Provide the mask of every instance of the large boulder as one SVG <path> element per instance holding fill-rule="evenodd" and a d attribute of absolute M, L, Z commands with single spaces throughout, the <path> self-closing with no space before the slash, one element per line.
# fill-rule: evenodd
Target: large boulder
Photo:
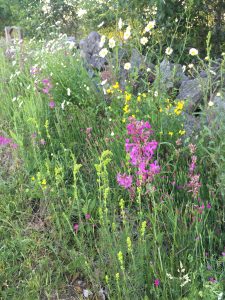
<path fill-rule="evenodd" d="M 183 81 L 181 84 L 177 98 L 178 99 L 184 100 L 188 100 L 188 104 L 186 107 L 186 111 L 189 113 L 194 113 L 201 103 L 203 99 L 205 87 L 207 83 L 207 78 L 194 78 L 196 79 L 191 79 Z"/>
<path fill-rule="evenodd" d="M 160 64 L 159 66 L 158 75 L 157 75 L 159 79 L 160 87 L 166 90 L 168 90 L 174 88 L 179 88 L 182 82 L 183 82 L 189 79 L 188 78 L 184 73 L 181 65 L 172 63 L 167 59 L 164 59 Z"/>
<path fill-rule="evenodd" d="M 106 58 L 103 58 L 99 56 L 99 53 L 102 48 L 101 44 L 100 46 L 101 36 L 96 32 L 91 32 L 88 36 L 87 38 L 81 40 L 79 44 L 80 52 L 81 50 L 81 55 L 86 61 L 90 66 L 98 70 L 103 70 L 105 65 L 107 64 L 107 62 Z"/>

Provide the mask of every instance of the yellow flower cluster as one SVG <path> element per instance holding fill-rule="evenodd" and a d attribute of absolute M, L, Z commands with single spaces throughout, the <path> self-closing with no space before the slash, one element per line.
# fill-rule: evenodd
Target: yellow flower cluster
<path fill-rule="evenodd" d="M 178 101 L 174 110 L 174 112 L 176 115 L 180 115 L 184 107 L 184 101 Z"/>

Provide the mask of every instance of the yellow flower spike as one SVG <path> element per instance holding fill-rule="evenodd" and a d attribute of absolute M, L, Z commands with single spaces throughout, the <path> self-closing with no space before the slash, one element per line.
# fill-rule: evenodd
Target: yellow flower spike
<path fill-rule="evenodd" d="M 129 111 L 129 105 L 125 105 L 123 109 L 123 110 L 126 114 L 129 113 L 130 109 Z"/>
<path fill-rule="evenodd" d="M 125 123 L 126 121 L 125 117 L 124 119 L 123 117 L 122 122 Z"/>
<path fill-rule="evenodd" d="M 134 113 L 132 116 L 134 119 L 136 117 Z"/>
<path fill-rule="evenodd" d="M 32 179 L 30 180 L 35 181 L 35 177 L 34 176 L 30 178 Z"/>
<path fill-rule="evenodd" d="M 119 280 L 120 274 L 118 273 L 116 273 L 115 276 L 117 283 Z"/>
<path fill-rule="evenodd" d="M 132 243 L 130 237 L 127 237 L 127 246 L 128 252 L 132 252 Z"/>
<path fill-rule="evenodd" d="M 131 94 L 126 92 L 125 93 L 125 101 L 128 102 L 131 100 Z"/>
<path fill-rule="evenodd" d="M 160 113 L 163 112 L 163 109 L 160 107 L 159 111 Z"/>
<path fill-rule="evenodd" d="M 138 96 L 137 99 L 138 102 L 142 101 L 141 100 L 141 96 Z"/>
<path fill-rule="evenodd" d="M 107 285 L 109 283 L 109 279 L 108 275 L 105 275 L 105 281 Z"/>
<path fill-rule="evenodd" d="M 170 131 L 167 133 L 172 137 L 174 133 Z"/>

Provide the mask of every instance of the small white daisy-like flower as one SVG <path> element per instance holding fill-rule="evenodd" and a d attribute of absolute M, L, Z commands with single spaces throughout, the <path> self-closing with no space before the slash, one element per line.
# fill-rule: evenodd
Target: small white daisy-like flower
<path fill-rule="evenodd" d="M 114 132 L 111 132 L 111 136 L 114 136 L 115 135 Z"/>
<path fill-rule="evenodd" d="M 173 49 L 171 47 L 167 47 L 165 53 L 169 56 L 173 53 Z"/>
<path fill-rule="evenodd" d="M 151 21 L 147 24 L 147 25 L 144 30 L 144 32 L 148 32 L 155 27 L 156 22 L 155 21 L 155 20 Z"/>
<path fill-rule="evenodd" d="M 210 107 L 214 106 L 214 102 L 210 101 L 208 103 L 209 108 Z"/>
<path fill-rule="evenodd" d="M 108 54 L 108 50 L 105 48 L 104 48 L 99 52 L 99 56 L 103 58 L 106 58 L 104 57 Z"/>
<path fill-rule="evenodd" d="M 221 96 L 221 93 L 219 92 L 217 92 L 216 96 L 219 97 Z"/>
<path fill-rule="evenodd" d="M 190 69 L 194 68 L 194 64 L 190 64 L 188 65 L 189 69 Z"/>
<path fill-rule="evenodd" d="M 154 94 L 155 97 L 159 96 L 158 95 L 158 91 L 155 91 Z"/>
<path fill-rule="evenodd" d="M 140 39 L 140 43 L 143 45 L 146 45 L 148 42 L 148 38 L 147 37 L 143 37 Z"/>
<path fill-rule="evenodd" d="M 183 64 L 182 68 L 183 74 L 186 70 L 186 66 L 184 65 Z"/>
<path fill-rule="evenodd" d="M 124 64 L 124 69 L 126 70 L 130 70 L 131 66 L 132 65 L 128 62 Z"/>
<path fill-rule="evenodd" d="M 189 54 L 192 56 L 194 56 L 198 55 L 198 50 L 194 48 L 192 48 L 189 50 Z"/>
<path fill-rule="evenodd" d="M 113 49 L 115 47 L 116 43 L 114 39 L 115 38 L 110 38 L 109 41 L 109 48 Z"/>
<path fill-rule="evenodd" d="M 71 91 L 70 88 L 67 88 L 67 96 L 70 96 L 71 95 Z"/>

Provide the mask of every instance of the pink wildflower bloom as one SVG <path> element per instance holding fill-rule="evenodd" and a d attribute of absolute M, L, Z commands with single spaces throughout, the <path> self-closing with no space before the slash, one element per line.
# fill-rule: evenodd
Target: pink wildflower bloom
<path fill-rule="evenodd" d="M 11 148 L 16 149 L 18 148 L 18 144 L 14 143 L 12 143 L 10 144 Z"/>
<path fill-rule="evenodd" d="M 54 101 L 50 101 L 49 104 L 49 106 L 52 110 L 55 106 L 55 102 Z"/>
<path fill-rule="evenodd" d="M 207 205 L 208 210 L 209 209 L 211 208 L 211 204 L 209 202 Z"/>
<path fill-rule="evenodd" d="M 92 217 L 91 216 L 90 214 L 86 214 L 85 217 L 86 220 L 88 220 Z"/>
<path fill-rule="evenodd" d="M 155 279 L 154 282 L 155 287 L 158 287 L 160 284 L 160 280 L 159 279 Z"/>
<path fill-rule="evenodd" d="M 126 189 L 130 188 L 132 184 L 132 176 L 130 175 L 122 174 L 118 173 L 117 176 L 117 180 L 118 184 Z"/>
<path fill-rule="evenodd" d="M 78 233 L 79 225 L 80 224 L 74 224 L 74 230 L 76 234 Z"/>
<path fill-rule="evenodd" d="M 0 144 L 1 146 L 8 145 L 13 142 L 12 141 L 10 138 L 3 137 L 5 136 L 0 136 Z"/>
<path fill-rule="evenodd" d="M 216 283 L 217 282 L 215 278 L 211 277 L 210 276 L 209 281 L 212 283 Z"/>

